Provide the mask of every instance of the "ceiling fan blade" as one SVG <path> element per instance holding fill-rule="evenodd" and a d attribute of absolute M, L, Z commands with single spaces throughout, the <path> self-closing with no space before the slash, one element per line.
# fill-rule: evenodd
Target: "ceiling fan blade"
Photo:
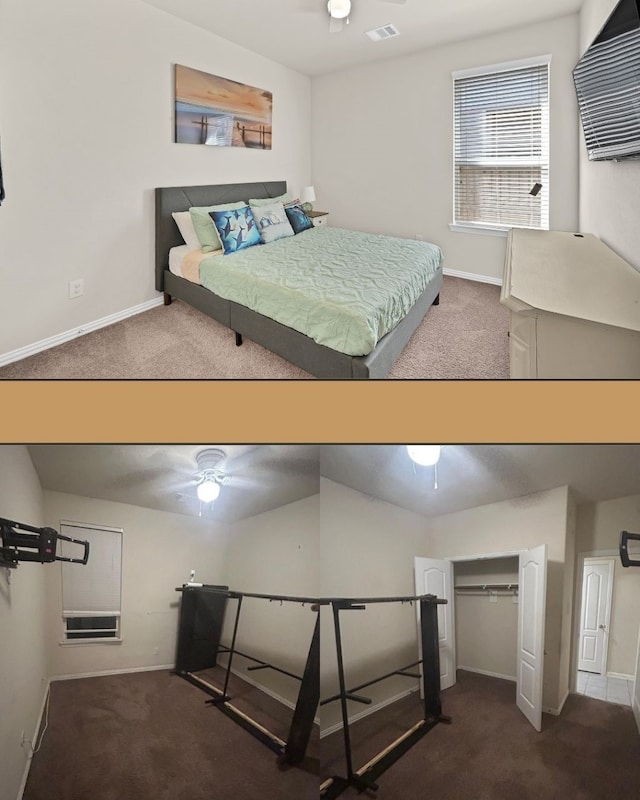
<path fill-rule="evenodd" d="M 330 16 L 329 29 L 330 33 L 338 33 L 342 31 L 344 23 L 342 19 L 337 19 Z"/>

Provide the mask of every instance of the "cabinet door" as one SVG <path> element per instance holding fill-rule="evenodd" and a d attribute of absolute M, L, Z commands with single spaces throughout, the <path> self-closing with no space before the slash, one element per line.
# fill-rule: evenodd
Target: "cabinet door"
<path fill-rule="evenodd" d="M 524 378 L 537 378 L 536 318 L 512 312 L 510 324 L 510 377 L 515 379 Z"/>

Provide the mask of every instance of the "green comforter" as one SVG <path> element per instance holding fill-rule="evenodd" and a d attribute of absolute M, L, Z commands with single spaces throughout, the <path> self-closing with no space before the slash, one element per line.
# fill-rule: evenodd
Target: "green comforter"
<path fill-rule="evenodd" d="M 438 247 L 429 243 L 327 227 L 319 227 L 268 244 L 255 246 L 227 256 L 218 256 L 203 260 L 200 267 L 201 284 L 221 297 L 231 300 L 307 335 L 320 344 L 349 355 L 358 356 L 369 354 L 381 338 L 401 321 L 431 281 L 441 271 L 442 253 Z"/>

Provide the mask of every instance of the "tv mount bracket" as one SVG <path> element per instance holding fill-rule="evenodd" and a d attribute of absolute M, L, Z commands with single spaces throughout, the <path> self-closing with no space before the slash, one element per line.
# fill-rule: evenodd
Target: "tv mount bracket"
<path fill-rule="evenodd" d="M 48 527 L 36 527 L 2 518 L 0 518 L 0 567 L 16 568 L 21 561 L 48 563 L 59 561 L 82 564 L 86 565 L 89 557 L 89 542 L 65 536 Z M 56 555 L 57 544 L 58 540 L 63 540 L 84 546 L 84 553 L 82 558 L 76 558 L 64 557 Z"/>
<path fill-rule="evenodd" d="M 631 533 L 623 530 L 620 535 L 620 543 L 619 548 L 621 560 L 623 567 L 637 566 L 640 567 L 640 560 L 636 559 L 630 559 L 628 551 L 628 543 L 630 540 L 635 541 L 640 541 L 640 533 Z"/>

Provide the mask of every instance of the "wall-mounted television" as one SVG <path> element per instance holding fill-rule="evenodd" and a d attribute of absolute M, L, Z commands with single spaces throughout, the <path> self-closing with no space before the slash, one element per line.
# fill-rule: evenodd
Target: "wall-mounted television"
<path fill-rule="evenodd" d="M 581 58 L 573 72 L 583 130 L 589 159 L 594 160 L 620 160 L 640 157 L 640 0 L 620 0 L 598 36 Z"/>

